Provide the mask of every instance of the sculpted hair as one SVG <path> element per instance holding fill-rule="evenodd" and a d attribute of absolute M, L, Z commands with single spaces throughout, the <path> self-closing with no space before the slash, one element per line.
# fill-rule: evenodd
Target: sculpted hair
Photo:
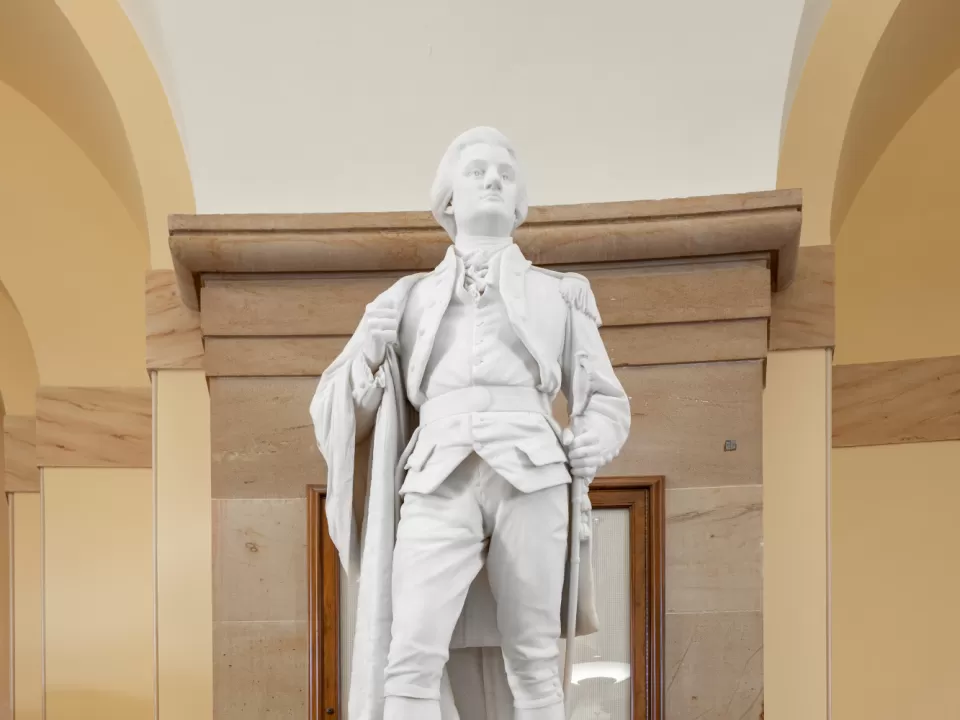
<path fill-rule="evenodd" d="M 513 159 L 517 161 L 515 150 L 509 140 L 499 131 L 490 127 L 477 127 L 466 131 L 453 140 L 440 161 L 431 190 L 431 210 L 438 223 L 443 227 L 451 238 L 455 239 L 457 231 L 454 216 L 446 212 L 453 198 L 453 176 L 457 169 L 460 155 L 465 148 L 478 144 L 484 144 L 501 147 L 508 151 Z M 522 169 L 518 167 L 517 180 L 517 198 L 514 229 L 523 223 L 527 216 L 528 204 L 525 179 Z"/>

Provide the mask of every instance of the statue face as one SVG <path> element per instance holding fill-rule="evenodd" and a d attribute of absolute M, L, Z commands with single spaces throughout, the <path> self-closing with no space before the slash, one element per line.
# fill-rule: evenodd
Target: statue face
<path fill-rule="evenodd" d="M 453 213 L 456 221 L 458 232 L 471 235 L 506 237 L 512 234 L 516 222 L 517 182 L 517 166 L 507 149 L 486 144 L 473 144 L 462 150 L 453 182 Z"/>

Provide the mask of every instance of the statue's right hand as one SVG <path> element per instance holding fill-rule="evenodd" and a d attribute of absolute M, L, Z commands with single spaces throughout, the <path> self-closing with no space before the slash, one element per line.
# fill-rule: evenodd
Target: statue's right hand
<path fill-rule="evenodd" d="M 387 346 L 398 342 L 399 313 L 396 308 L 391 305 L 377 307 L 368 306 L 366 314 L 367 320 L 367 336 L 361 350 L 364 358 L 372 371 L 377 372 L 384 360 Z"/>

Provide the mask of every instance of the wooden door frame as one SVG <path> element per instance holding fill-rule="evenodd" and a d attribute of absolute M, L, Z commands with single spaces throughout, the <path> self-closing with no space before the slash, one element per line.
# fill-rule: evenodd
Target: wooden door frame
<path fill-rule="evenodd" d="M 644 704 L 647 720 L 663 720 L 663 688 L 664 637 L 665 501 L 663 476 L 597 478 L 591 486 L 590 501 L 595 509 L 626 509 L 630 514 L 631 542 L 631 666 L 634 712 L 637 704 Z M 334 719 L 339 715 L 340 645 L 340 567 L 337 551 L 327 531 L 325 512 L 326 487 L 322 485 L 308 485 L 307 490 L 307 524 L 309 667 L 308 702 L 309 720 Z M 638 642 L 639 628 L 643 628 L 642 642 Z M 644 682 L 638 686 L 637 680 L 642 676 Z M 638 554 L 643 556 L 643 563 L 638 562 Z"/>
<path fill-rule="evenodd" d="M 664 478 L 660 476 L 646 477 L 623 477 L 597 478 L 590 487 L 590 500 L 594 509 L 626 509 L 630 514 L 630 552 L 631 594 L 630 625 L 632 651 L 631 656 L 631 675 L 633 683 L 633 716 L 638 717 L 636 710 L 638 705 L 644 706 L 646 714 L 641 716 L 649 720 L 662 720 L 664 713 L 663 671 L 665 626 L 665 507 Z"/>
<path fill-rule="evenodd" d="M 339 669 L 340 565 L 337 551 L 329 535 L 325 513 L 326 489 L 325 485 L 310 485 L 306 487 L 307 507 L 307 560 L 308 626 L 308 719 L 337 718 L 339 706 Z"/>

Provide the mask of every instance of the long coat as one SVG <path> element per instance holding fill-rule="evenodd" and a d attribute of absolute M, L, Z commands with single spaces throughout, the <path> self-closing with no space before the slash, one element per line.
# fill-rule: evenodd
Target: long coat
<path fill-rule="evenodd" d="M 382 720 L 383 676 L 390 639 L 392 557 L 405 459 L 418 443 L 419 428 L 414 429 L 413 413 L 425 400 L 420 387 L 437 331 L 451 297 L 458 270 L 453 247 L 433 272 L 404 277 L 371 303 L 371 308 L 391 304 L 402 313 L 398 352 L 391 347 L 377 379 L 383 393 L 370 418 L 354 404 L 350 374 L 366 336 L 366 314 L 341 354 L 323 374 L 310 407 L 319 448 L 328 466 L 326 507 L 329 533 L 349 574 L 360 579 L 348 715 L 356 720 Z M 621 448 L 630 429 L 629 401 L 615 376 L 598 331 L 600 320 L 587 280 L 578 275 L 557 273 L 533 267 L 516 246 L 509 246 L 501 256 L 498 283 L 511 325 L 540 368 L 539 389 L 552 399 L 561 389 L 567 398 L 571 419 L 598 433 L 611 456 Z M 454 696 L 461 707 L 473 706 L 482 698 L 508 714 L 512 705 L 499 652 L 489 652 L 498 642 L 495 604 L 484 572 L 480 574 L 471 588 L 451 645 L 450 677 L 460 678 L 460 687 L 444 682 L 444 720 L 456 716 L 452 706 Z M 598 629 L 590 557 L 590 532 L 583 535 L 576 635 L 590 634 Z M 355 507 L 354 474 L 356 441 L 373 425 L 370 470 L 363 507 Z M 363 516 L 363 538 L 358 537 L 356 518 Z M 491 668 L 494 672 L 493 687 L 488 686 Z"/>

